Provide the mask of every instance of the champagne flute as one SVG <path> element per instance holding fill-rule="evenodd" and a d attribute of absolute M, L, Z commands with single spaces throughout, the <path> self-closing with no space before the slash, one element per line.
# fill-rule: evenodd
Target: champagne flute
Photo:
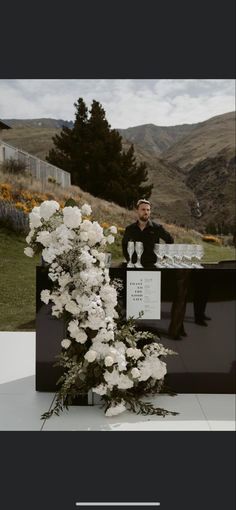
<path fill-rule="evenodd" d="M 143 267 L 141 263 L 141 257 L 143 253 L 144 249 L 143 248 L 143 243 L 141 242 L 136 242 L 135 244 L 135 248 L 137 255 L 137 261 L 135 265 L 136 268 L 141 268 Z"/>
<path fill-rule="evenodd" d="M 156 260 L 155 264 L 154 264 L 156 268 L 160 268 L 164 266 L 163 265 L 161 261 L 162 261 L 162 256 L 160 256 L 160 245 L 159 243 L 155 243 L 154 246 L 154 253 L 156 256 Z"/>
<path fill-rule="evenodd" d="M 196 268 L 200 269 L 204 267 L 200 264 L 200 260 L 203 258 L 204 254 L 204 249 L 202 245 L 195 245 L 195 257 L 199 262 L 199 264 L 196 264 Z"/>
<path fill-rule="evenodd" d="M 111 264 L 112 254 L 110 252 L 106 252 L 108 253 L 105 253 L 105 267 L 109 268 Z"/>
<path fill-rule="evenodd" d="M 174 249 L 174 244 L 166 244 L 166 255 L 168 263 L 167 267 L 172 268 L 176 267 L 176 265 L 174 261 L 175 252 Z M 170 264 L 169 262 L 170 260 Z"/>
<path fill-rule="evenodd" d="M 165 262 L 164 260 L 166 253 L 166 244 L 162 243 L 160 244 L 159 245 L 159 258 L 161 261 L 161 267 L 167 267 Z"/>
<path fill-rule="evenodd" d="M 133 268 L 134 266 L 134 264 L 132 262 L 132 257 L 134 253 L 135 249 L 134 251 L 134 243 L 133 241 L 129 241 L 127 247 L 127 249 L 129 257 L 129 261 L 127 265 L 127 268 Z"/>

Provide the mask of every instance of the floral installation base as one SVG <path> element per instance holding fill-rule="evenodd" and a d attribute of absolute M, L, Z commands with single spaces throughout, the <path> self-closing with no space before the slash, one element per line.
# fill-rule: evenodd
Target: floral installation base
<path fill-rule="evenodd" d="M 49 277 L 53 283 L 53 290 L 44 289 L 41 293 L 41 299 L 45 304 L 52 303 L 52 316 L 63 318 L 66 326 L 66 336 L 61 343 L 62 350 L 55 363 L 62 368 L 62 375 L 58 382 L 58 390 L 53 408 L 42 415 L 43 419 L 59 413 L 73 403 L 78 396 L 92 391 L 100 396 L 104 406 L 106 416 L 114 416 L 128 410 L 138 413 L 166 416 L 179 414 L 163 409 L 154 407 L 152 403 L 141 398 L 164 391 L 164 379 L 167 372 L 166 363 L 160 358 L 175 354 L 172 350 L 165 348 L 152 333 L 137 330 L 134 319 L 125 320 L 119 312 L 118 298 L 120 287 L 119 282 L 111 282 L 108 269 L 105 264 L 107 246 L 113 242 L 117 229 L 113 226 L 103 229 L 97 221 L 92 221 L 91 216 L 92 211 L 90 205 L 85 204 L 80 208 L 71 200 L 62 208 L 55 200 L 46 200 L 38 207 L 34 207 L 29 216 L 30 229 L 26 241 L 28 245 L 24 251 L 27 256 L 32 257 L 39 252 L 49 267 Z"/>

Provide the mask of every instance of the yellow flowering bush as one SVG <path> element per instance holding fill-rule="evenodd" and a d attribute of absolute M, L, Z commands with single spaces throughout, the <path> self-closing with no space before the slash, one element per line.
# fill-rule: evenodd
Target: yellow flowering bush
<path fill-rule="evenodd" d="M 4 200 L 9 200 L 10 202 L 12 195 L 12 187 L 11 185 L 6 183 L 7 184 L 0 184 L 0 198 Z"/>
<path fill-rule="evenodd" d="M 203 241 L 206 242 L 215 244 L 220 245 L 222 244 L 220 239 L 218 237 L 211 235 L 203 235 L 202 238 Z"/>

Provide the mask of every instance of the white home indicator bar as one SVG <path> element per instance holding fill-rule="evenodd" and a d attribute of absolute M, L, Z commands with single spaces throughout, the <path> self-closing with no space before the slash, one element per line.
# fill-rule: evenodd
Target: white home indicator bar
<path fill-rule="evenodd" d="M 133 507 L 137 506 L 142 507 L 155 507 L 160 506 L 160 502 L 76 502 L 76 506 L 81 507 L 89 507 L 87 506 L 93 507 L 112 506 L 120 507 L 124 506 L 129 507 Z"/>

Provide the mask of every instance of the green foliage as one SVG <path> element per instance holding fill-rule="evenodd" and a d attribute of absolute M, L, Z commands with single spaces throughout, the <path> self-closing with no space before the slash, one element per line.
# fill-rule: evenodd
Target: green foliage
<path fill-rule="evenodd" d="M 72 177 L 72 184 L 76 184 L 93 195 L 116 203 L 127 208 L 133 208 L 139 197 L 150 198 L 153 185 L 147 184 L 148 174 L 145 163 L 136 163 L 133 145 L 126 151 L 122 149 L 122 138 L 117 130 L 111 128 L 105 116 L 105 111 L 99 102 L 93 100 L 90 112 L 81 97 L 74 105 L 76 109 L 74 127 L 71 129 L 64 127 L 59 135 L 53 137 L 54 147 L 50 150 L 46 159 L 52 164 L 70 172 Z"/>
<path fill-rule="evenodd" d="M 70 199 L 67 199 L 65 203 L 65 207 L 70 207 L 68 206 L 74 207 L 80 205 L 72 198 L 68 198 Z"/>

